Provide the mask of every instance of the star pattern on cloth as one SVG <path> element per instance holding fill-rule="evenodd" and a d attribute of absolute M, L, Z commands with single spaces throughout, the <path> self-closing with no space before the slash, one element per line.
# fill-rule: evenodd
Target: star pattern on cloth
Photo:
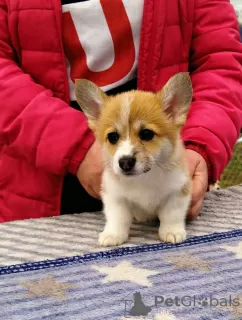
<path fill-rule="evenodd" d="M 167 262 L 172 264 L 175 269 L 196 269 L 205 272 L 210 272 L 212 269 L 211 264 L 215 262 L 211 260 L 206 260 L 200 259 L 200 258 L 193 255 L 188 254 L 184 254 L 182 255 L 177 256 L 169 255 L 165 256 L 164 258 Z"/>
<path fill-rule="evenodd" d="M 233 317 L 233 319 L 237 319 L 241 320 L 242 318 L 242 296 L 238 296 L 232 300 L 234 300 L 235 301 L 231 304 L 233 305 L 225 306 L 221 306 L 220 304 L 219 308 L 225 311 L 226 311 L 230 312 Z"/>
<path fill-rule="evenodd" d="M 67 298 L 66 293 L 67 290 L 73 288 L 73 285 L 69 283 L 61 283 L 57 281 L 56 280 L 53 276 L 47 276 L 39 280 L 31 281 L 25 281 L 21 282 L 22 286 L 23 286 L 28 290 L 26 294 L 27 297 L 42 297 L 44 296 L 49 297 L 53 297 L 59 300 L 64 300 Z"/>
<path fill-rule="evenodd" d="M 124 281 L 128 281 L 133 282 L 139 285 L 150 287 L 152 287 L 152 283 L 149 281 L 148 277 L 150 276 L 159 274 L 159 272 L 151 270 L 141 268 L 137 268 L 133 266 L 130 262 L 124 261 L 122 262 L 121 262 L 117 265 L 113 267 L 99 266 L 92 266 L 93 269 L 107 276 L 104 278 L 103 283 L 115 282 Z"/>
<path fill-rule="evenodd" d="M 225 245 L 220 247 L 220 248 L 225 249 L 228 251 L 233 252 L 236 256 L 236 258 L 241 259 L 242 259 L 242 242 L 239 242 L 237 245 L 233 246 L 229 246 Z"/>

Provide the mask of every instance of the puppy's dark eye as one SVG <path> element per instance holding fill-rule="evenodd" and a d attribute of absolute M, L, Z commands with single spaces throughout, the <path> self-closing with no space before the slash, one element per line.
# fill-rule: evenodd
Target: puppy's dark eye
<path fill-rule="evenodd" d="M 142 129 L 139 133 L 139 135 L 140 139 L 144 141 L 148 141 L 152 140 L 155 134 L 152 130 L 146 129 Z"/>
<path fill-rule="evenodd" d="M 112 144 L 116 144 L 118 142 L 119 138 L 119 134 L 116 132 L 113 132 L 109 133 L 107 137 L 110 143 Z"/>

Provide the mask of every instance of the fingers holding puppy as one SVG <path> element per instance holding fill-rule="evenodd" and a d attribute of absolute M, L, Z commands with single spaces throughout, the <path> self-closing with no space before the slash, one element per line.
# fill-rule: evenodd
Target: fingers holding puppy
<path fill-rule="evenodd" d="M 194 220 L 198 215 L 199 214 L 202 207 L 203 202 L 208 186 L 208 170 L 206 162 L 202 156 L 199 153 L 189 149 L 187 149 L 186 152 L 186 156 L 188 164 L 190 175 L 192 179 L 192 198 L 190 208 L 188 212 L 188 220 Z"/>
<path fill-rule="evenodd" d="M 84 188 L 93 198 L 100 199 L 100 195 L 101 183 L 103 168 L 103 163 L 101 153 L 101 148 L 98 142 L 96 141 L 95 141 L 87 153 L 79 168 L 77 172 L 77 176 L 79 180 L 79 181 Z"/>

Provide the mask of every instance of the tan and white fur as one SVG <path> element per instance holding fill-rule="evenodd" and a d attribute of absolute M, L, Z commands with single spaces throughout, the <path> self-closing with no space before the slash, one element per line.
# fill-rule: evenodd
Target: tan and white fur
<path fill-rule="evenodd" d="M 95 84 L 86 80 L 77 80 L 75 87 L 77 100 L 82 110 L 87 116 L 90 128 L 94 131 L 96 138 L 100 143 L 103 151 L 104 167 L 101 196 L 104 206 L 104 212 L 106 219 L 106 224 L 104 230 L 99 237 L 99 245 L 104 246 L 113 246 L 120 245 L 128 240 L 129 232 L 133 219 L 141 222 L 153 219 L 160 218 L 159 233 L 160 241 L 175 243 L 184 241 L 186 237 L 185 222 L 191 198 L 191 183 L 185 157 L 185 150 L 180 137 L 181 126 L 185 123 L 192 97 L 192 87 L 190 78 L 188 73 L 178 73 L 170 79 L 162 89 L 156 93 L 146 92 L 137 90 L 126 92 L 113 96 L 108 96 Z"/>

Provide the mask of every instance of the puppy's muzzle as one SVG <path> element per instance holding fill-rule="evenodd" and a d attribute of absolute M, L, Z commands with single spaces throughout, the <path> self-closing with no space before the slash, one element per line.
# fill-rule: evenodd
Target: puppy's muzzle
<path fill-rule="evenodd" d="M 125 156 L 119 159 L 119 166 L 125 174 L 127 174 L 131 173 L 131 172 L 135 166 L 136 162 L 136 159 L 133 157 L 127 156 Z"/>

